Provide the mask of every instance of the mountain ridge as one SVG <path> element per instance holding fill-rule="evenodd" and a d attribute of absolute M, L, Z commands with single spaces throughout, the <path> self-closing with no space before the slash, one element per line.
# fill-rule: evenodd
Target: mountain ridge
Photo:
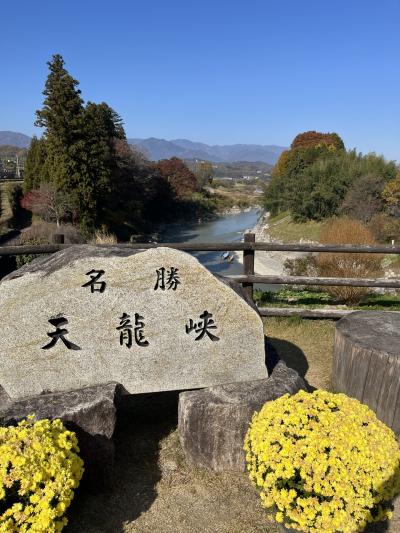
<path fill-rule="evenodd" d="M 24 148 L 28 147 L 31 141 L 31 137 L 21 133 L 17 132 L 10 131 L 0 131 L 0 145 L 4 145 L 15 146 L 19 148 Z"/>
<path fill-rule="evenodd" d="M 137 146 L 152 160 L 168 159 L 174 156 L 184 159 L 195 159 L 206 160 L 214 162 L 235 162 L 239 161 L 248 162 L 262 162 L 274 165 L 277 161 L 280 155 L 286 148 L 278 145 L 240 144 L 224 145 L 209 145 L 205 143 L 197 142 L 186 139 L 178 139 L 168 140 L 151 137 L 146 139 L 140 138 L 129 138 L 128 142 Z M 32 138 L 19 132 L 7 131 L 0 131 L 0 145 L 8 145 L 15 146 L 19 148 L 27 148 Z"/>
<path fill-rule="evenodd" d="M 173 156 L 180 157 L 184 159 L 202 159 L 214 162 L 229 162 L 242 161 L 253 162 L 260 161 L 274 165 L 277 161 L 280 155 L 287 147 L 275 145 L 239 144 L 227 145 L 209 145 L 205 143 L 196 142 L 186 139 L 176 139 L 168 140 L 151 137 L 146 139 L 136 138 L 129 138 L 128 142 L 135 145 L 144 150 L 151 159 L 156 160 L 169 158 Z"/>

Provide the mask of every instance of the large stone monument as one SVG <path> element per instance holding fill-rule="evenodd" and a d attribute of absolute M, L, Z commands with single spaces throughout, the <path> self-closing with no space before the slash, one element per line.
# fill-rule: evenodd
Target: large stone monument
<path fill-rule="evenodd" d="M 198 388 L 266 378 L 263 324 L 257 310 L 234 282 L 229 283 L 213 275 L 191 255 L 168 248 L 134 251 L 126 247 L 73 246 L 58 253 L 34 261 L 3 279 L 0 286 L 0 425 L 14 424 L 32 412 L 38 418 L 61 418 L 65 425 L 77 433 L 82 457 L 85 463 L 85 481 L 95 489 L 110 486 L 114 454 L 113 434 L 116 420 L 116 406 L 121 395 Z"/>
<path fill-rule="evenodd" d="M 75 246 L 36 261 L 4 278 L 0 286 L 0 384 L 11 400 L 44 393 L 65 391 L 112 382 L 120 383 L 129 394 L 200 388 L 227 383 L 266 378 L 263 323 L 255 307 L 245 299 L 240 289 L 217 278 L 189 254 L 168 248 L 135 251 L 122 247 Z"/>

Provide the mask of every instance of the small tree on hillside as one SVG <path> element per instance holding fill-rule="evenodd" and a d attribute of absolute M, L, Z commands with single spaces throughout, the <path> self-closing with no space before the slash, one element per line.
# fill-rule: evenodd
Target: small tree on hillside
<path fill-rule="evenodd" d="M 48 183 L 42 183 L 39 189 L 32 190 L 25 195 L 21 200 L 21 205 L 22 207 L 31 211 L 47 222 L 55 222 L 59 228 L 62 220 L 69 214 L 72 213 L 74 206 L 70 196 L 63 192 L 56 189 L 55 185 Z"/>

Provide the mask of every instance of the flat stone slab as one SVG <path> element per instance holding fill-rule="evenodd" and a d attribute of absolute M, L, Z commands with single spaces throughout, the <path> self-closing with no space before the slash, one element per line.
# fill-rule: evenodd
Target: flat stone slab
<path fill-rule="evenodd" d="M 179 397 L 178 424 L 180 441 L 188 461 L 193 465 L 217 471 L 245 470 L 245 457 L 243 449 L 244 438 L 253 414 L 257 411 L 268 401 L 274 400 L 286 393 L 293 394 L 301 389 L 307 390 L 306 384 L 296 371 L 287 367 L 284 362 L 279 361 L 268 379 L 222 385 L 196 391 L 190 391 L 182 392 Z"/>
<path fill-rule="evenodd" d="M 64 391 L 110 382 L 120 382 L 129 394 L 198 388 L 226 383 L 252 380 L 266 377 L 263 324 L 255 306 L 247 300 L 237 284 L 224 282 L 212 274 L 189 254 L 168 248 L 135 251 L 125 247 L 103 247 L 86 245 L 72 247 L 29 264 L 5 278 L 0 285 L 0 385 L 12 400 L 51 391 Z"/>
<path fill-rule="evenodd" d="M 33 413 L 36 420 L 45 419 L 61 419 L 66 427 L 77 433 L 80 455 L 84 461 L 85 472 L 83 480 L 88 485 L 97 490 L 107 488 L 112 484 L 114 457 L 114 443 L 112 439 L 116 422 L 116 403 L 120 395 L 124 392 L 118 383 L 108 383 L 103 385 L 99 385 L 71 391 L 44 394 L 13 401 L 5 401 L 0 407 L 0 426 L 13 425 Z"/>

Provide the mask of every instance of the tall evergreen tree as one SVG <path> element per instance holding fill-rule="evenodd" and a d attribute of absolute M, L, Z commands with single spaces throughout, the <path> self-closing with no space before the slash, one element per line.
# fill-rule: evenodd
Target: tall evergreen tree
<path fill-rule="evenodd" d="M 64 67 L 64 59 L 57 53 L 48 64 L 50 72 L 46 81 L 43 93 L 45 97 L 42 109 L 36 112 L 37 119 L 34 125 L 45 128 L 44 136 L 47 148 L 46 169 L 49 181 L 55 183 L 58 188 L 67 190 L 74 186 L 79 172 L 79 152 L 81 148 L 83 102 L 80 96 L 80 91 L 77 87 L 78 83 L 67 71 Z"/>
<path fill-rule="evenodd" d="M 81 224 L 87 232 L 102 224 L 102 214 L 107 207 L 118 182 L 118 165 L 115 150 L 115 143 L 117 139 L 126 143 L 126 139 L 121 117 L 110 107 L 105 103 L 97 104 L 89 102 L 85 107 L 82 117 L 82 146 L 78 181 L 76 189 L 76 195 L 81 214 Z"/>
<path fill-rule="evenodd" d="M 24 167 L 24 181 L 23 188 L 25 194 L 31 190 L 39 188 L 41 182 L 49 181 L 45 171 L 46 166 L 45 166 L 47 154 L 46 147 L 46 142 L 43 138 L 39 139 L 35 135 L 32 139 L 27 155 Z"/>
<path fill-rule="evenodd" d="M 72 196 L 77 207 L 81 226 L 85 233 L 90 233 L 98 225 L 102 224 L 101 213 L 107 201 L 107 196 L 113 188 L 118 172 L 114 147 L 115 139 L 126 139 L 121 117 L 105 103 L 98 104 L 88 103 L 84 108 L 77 81 L 65 70 L 63 58 L 55 54 L 48 64 L 50 72 L 45 84 L 43 108 L 36 112 L 37 119 L 34 125 L 45 128 L 44 137 L 46 145 L 46 158 L 44 169 L 47 180 L 55 184 L 58 189 Z M 40 185 L 35 181 L 34 186 Z"/>

